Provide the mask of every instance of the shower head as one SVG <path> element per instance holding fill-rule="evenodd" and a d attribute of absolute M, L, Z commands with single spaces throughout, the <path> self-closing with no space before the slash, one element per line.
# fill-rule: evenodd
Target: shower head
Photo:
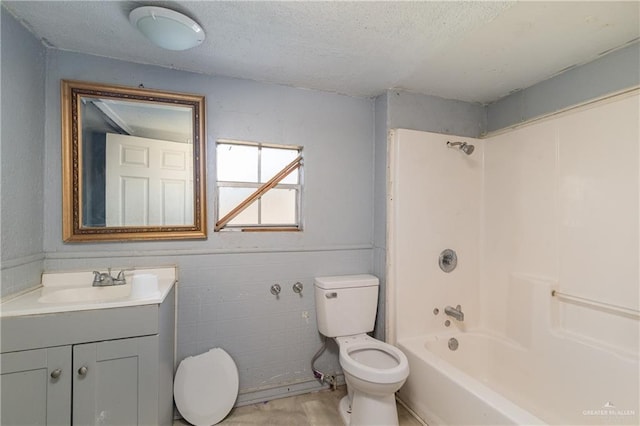
<path fill-rule="evenodd" d="M 474 145 L 463 143 L 460 148 L 465 154 L 470 155 L 472 154 L 475 148 Z"/>
<path fill-rule="evenodd" d="M 457 146 L 459 150 L 463 151 L 465 154 L 470 155 L 472 154 L 475 148 L 474 145 L 469 144 L 465 142 L 453 142 L 447 141 L 447 145 L 450 147 L 455 147 Z"/>

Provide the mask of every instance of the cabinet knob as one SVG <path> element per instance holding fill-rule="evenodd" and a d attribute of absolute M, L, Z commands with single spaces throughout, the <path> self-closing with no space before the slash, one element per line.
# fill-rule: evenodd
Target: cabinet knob
<path fill-rule="evenodd" d="M 83 366 L 78 369 L 78 374 L 81 376 L 85 376 L 87 373 L 88 372 L 88 368 L 85 366 Z"/>
<path fill-rule="evenodd" d="M 60 368 L 53 370 L 50 375 L 51 378 L 56 379 L 60 377 L 62 372 L 62 369 L 58 369 Z"/>

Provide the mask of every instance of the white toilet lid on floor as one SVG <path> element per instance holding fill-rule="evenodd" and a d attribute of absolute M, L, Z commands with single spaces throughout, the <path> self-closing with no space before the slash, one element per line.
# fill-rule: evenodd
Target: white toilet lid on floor
<path fill-rule="evenodd" d="M 238 395 L 239 383 L 238 370 L 233 360 L 223 349 L 215 348 L 201 355 L 185 358 L 179 365 L 174 382 L 174 396 L 176 406 L 185 420 L 196 426 L 208 426 L 216 424 L 226 417 L 232 408 Z"/>

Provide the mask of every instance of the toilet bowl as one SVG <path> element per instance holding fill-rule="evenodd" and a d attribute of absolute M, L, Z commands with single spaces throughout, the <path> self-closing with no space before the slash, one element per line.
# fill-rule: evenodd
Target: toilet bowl
<path fill-rule="evenodd" d="M 408 361 L 405 355 L 396 347 L 363 334 L 355 336 L 337 337 L 336 340 L 339 346 L 339 358 L 340 364 L 344 371 L 361 380 L 381 385 L 389 385 L 394 386 L 398 383 L 402 383 L 408 377 L 409 371 Z"/>
<path fill-rule="evenodd" d="M 200 355 L 185 358 L 178 367 L 174 381 L 174 398 L 177 409 L 186 421 L 196 426 L 209 426 L 217 424 L 226 417 L 235 403 L 238 394 L 239 384 L 238 370 L 234 361 L 223 349 L 215 348 Z"/>
<path fill-rule="evenodd" d="M 398 424 L 395 397 L 395 393 L 405 382 L 409 374 L 409 367 L 407 358 L 398 348 L 375 339 L 365 334 L 353 336 L 335 337 L 339 347 L 339 360 L 347 383 L 348 395 L 344 397 L 339 406 L 343 422 L 348 425 L 365 425 L 380 424 L 389 425 Z"/>

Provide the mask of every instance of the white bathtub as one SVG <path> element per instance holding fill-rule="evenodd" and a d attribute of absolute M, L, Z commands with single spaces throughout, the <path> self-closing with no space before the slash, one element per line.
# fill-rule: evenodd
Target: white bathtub
<path fill-rule="evenodd" d="M 567 336 L 551 335 L 552 342 L 542 342 L 536 347 L 553 348 L 543 352 L 534 352 L 506 339 L 481 332 L 459 332 L 457 333 L 423 336 L 401 340 L 397 344 L 409 360 L 411 374 L 398 395 L 414 412 L 430 425 L 495 425 L 506 424 L 529 425 L 542 424 L 581 425 L 594 424 L 598 425 L 639 424 L 638 389 L 638 360 L 586 344 Z M 453 337 L 458 340 L 459 346 L 454 352 L 448 348 L 448 340 Z"/>

